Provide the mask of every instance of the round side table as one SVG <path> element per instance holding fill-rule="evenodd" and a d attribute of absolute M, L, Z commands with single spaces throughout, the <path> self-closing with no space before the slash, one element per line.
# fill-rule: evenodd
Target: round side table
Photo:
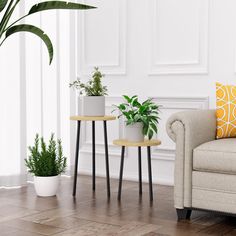
<path fill-rule="evenodd" d="M 103 121 L 104 131 L 104 135 L 105 155 L 106 169 L 107 189 L 107 193 L 108 199 L 110 196 L 110 186 L 109 165 L 109 159 L 108 148 L 107 127 L 107 121 L 115 120 L 117 118 L 114 116 L 91 117 L 89 116 L 74 116 L 70 117 L 70 120 L 77 121 L 77 134 L 76 143 L 75 160 L 74 177 L 73 192 L 73 196 L 77 195 L 76 194 L 77 177 L 78 171 L 78 167 L 79 149 L 80 133 L 81 121 L 92 121 L 92 186 L 94 192 L 95 190 L 95 122 L 98 121 Z"/>
<path fill-rule="evenodd" d="M 142 192 L 142 174 L 141 155 L 141 147 L 147 147 L 148 170 L 149 178 L 149 187 L 150 201 L 153 201 L 153 197 L 152 178 L 151 157 L 151 146 L 157 146 L 161 144 L 161 141 L 159 140 L 146 140 L 142 142 L 131 142 L 126 140 L 120 139 L 118 140 L 114 140 L 113 143 L 115 145 L 121 146 L 122 147 L 121 152 L 121 156 L 120 171 L 119 180 L 118 199 L 119 201 L 121 198 L 121 191 L 122 187 L 123 171 L 124 161 L 125 147 L 138 147 L 138 158 L 139 178 L 139 193 L 141 196 Z"/>

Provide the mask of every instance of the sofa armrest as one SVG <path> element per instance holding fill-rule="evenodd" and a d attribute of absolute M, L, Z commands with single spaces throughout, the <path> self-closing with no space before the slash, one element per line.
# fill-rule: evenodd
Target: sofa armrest
<path fill-rule="evenodd" d="M 216 121 L 215 110 L 198 110 L 196 111 L 187 111 L 181 112 L 174 114 L 168 119 L 167 124 L 167 132 L 170 137 L 176 144 L 175 171 L 175 187 L 174 191 L 175 207 L 178 208 L 191 207 L 192 197 L 192 168 L 193 150 L 198 146 L 206 142 L 211 141 L 215 139 L 216 131 Z"/>

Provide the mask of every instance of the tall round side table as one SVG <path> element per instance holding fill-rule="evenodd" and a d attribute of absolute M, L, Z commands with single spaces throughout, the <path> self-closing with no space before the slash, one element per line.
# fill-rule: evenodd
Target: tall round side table
<path fill-rule="evenodd" d="M 79 151 L 80 133 L 81 121 L 91 121 L 92 123 L 92 188 L 94 192 L 95 190 L 95 176 L 96 172 L 95 163 L 95 122 L 98 121 L 103 121 L 104 131 L 104 136 L 105 156 L 106 170 L 107 190 L 107 195 L 109 199 L 110 197 L 110 186 L 109 165 L 109 160 L 108 147 L 107 126 L 107 121 L 115 120 L 117 118 L 114 116 L 103 116 L 99 117 L 81 116 L 74 116 L 70 117 L 70 120 L 77 121 L 77 136 L 76 141 L 75 162 L 74 175 L 73 194 L 74 198 L 76 195 L 77 176 L 78 172 L 78 165 Z"/>
<path fill-rule="evenodd" d="M 142 166 L 141 161 L 141 147 L 147 147 L 147 154 L 148 166 L 149 186 L 150 201 L 153 201 L 153 195 L 152 180 L 152 176 L 151 157 L 151 146 L 157 146 L 161 144 L 161 141 L 159 140 L 146 140 L 142 142 L 131 142 L 126 140 L 120 139 L 118 140 L 114 140 L 113 143 L 115 145 L 121 146 L 121 161 L 120 168 L 119 183 L 118 196 L 118 200 L 122 199 L 121 198 L 122 181 L 123 177 L 124 156 L 125 152 L 125 147 L 138 147 L 138 159 L 139 179 L 139 193 L 141 196 L 142 192 Z"/>

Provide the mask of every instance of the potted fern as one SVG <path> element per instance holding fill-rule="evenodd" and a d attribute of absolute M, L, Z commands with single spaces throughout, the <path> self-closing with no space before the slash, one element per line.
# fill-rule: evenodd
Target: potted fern
<path fill-rule="evenodd" d="M 66 166 L 66 159 L 63 155 L 61 140 L 54 141 L 54 135 L 52 134 L 47 147 L 43 137 L 39 138 L 39 136 L 37 133 L 35 140 L 34 146 L 29 147 L 30 154 L 28 159 L 25 159 L 25 163 L 27 167 L 29 172 L 34 175 L 34 184 L 37 195 L 43 197 L 52 196 L 56 195 L 59 183 L 59 175 L 65 172 Z"/>
<path fill-rule="evenodd" d="M 96 67 L 95 66 L 93 74 L 92 72 L 92 77 L 87 83 L 83 83 L 78 79 L 72 83 L 70 83 L 70 87 L 75 89 L 78 90 L 80 95 L 85 95 L 80 98 L 79 96 L 79 104 L 82 108 L 79 107 L 80 112 L 81 110 L 81 115 L 86 116 L 104 116 L 105 114 L 105 95 L 107 95 L 107 87 L 102 85 L 102 81 L 100 80 L 105 76 L 100 72 L 98 67 Z"/>
<path fill-rule="evenodd" d="M 145 135 L 148 139 L 152 139 L 153 135 L 159 131 L 157 127 L 159 118 L 159 106 L 154 103 L 151 98 L 141 103 L 138 100 L 138 96 L 134 96 L 130 97 L 126 95 L 123 96 L 125 102 L 118 105 L 115 110 L 119 110 L 120 114 L 118 117 L 119 119 L 121 116 L 125 117 L 125 139 L 132 142 L 140 142 L 144 141 Z"/>

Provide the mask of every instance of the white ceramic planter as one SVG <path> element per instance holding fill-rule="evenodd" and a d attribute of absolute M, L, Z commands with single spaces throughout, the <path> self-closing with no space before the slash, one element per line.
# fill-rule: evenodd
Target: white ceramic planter
<path fill-rule="evenodd" d="M 140 142 L 144 141 L 144 136 L 142 132 L 143 126 L 144 125 L 140 122 L 130 125 L 126 125 L 125 128 L 125 139 L 129 140 L 127 141 L 136 142 Z"/>
<path fill-rule="evenodd" d="M 38 176 L 34 176 L 34 183 L 36 192 L 38 196 L 44 197 L 55 196 L 57 192 L 59 184 L 59 174 L 58 176 L 42 177 Z"/>
<path fill-rule="evenodd" d="M 105 97 L 103 96 L 84 96 L 82 97 L 81 98 L 81 115 L 86 116 L 105 116 Z"/>

